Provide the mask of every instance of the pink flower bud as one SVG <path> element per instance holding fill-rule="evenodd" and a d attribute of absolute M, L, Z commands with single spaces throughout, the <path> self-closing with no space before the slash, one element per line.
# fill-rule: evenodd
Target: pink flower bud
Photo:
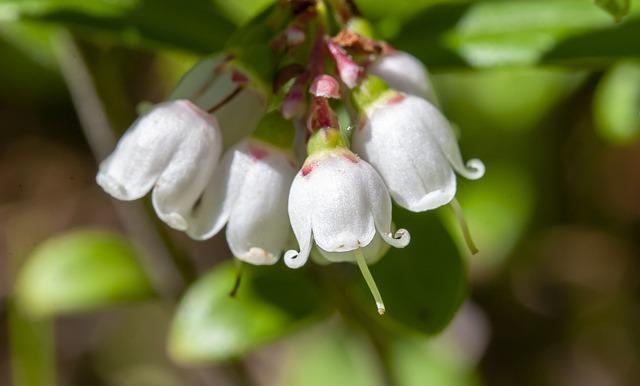
<path fill-rule="evenodd" d="M 342 48 L 330 40 L 327 43 L 328 48 L 336 63 L 339 75 L 343 82 L 350 88 L 354 88 L 358 83 L 364 74 L 364 70 L 352 60 Z"/>
<path fill-rule="evenodd" d="M 318 97 L 339 99 L 340 97 L 339 83 L 336 79 L 329 75 L 324 74 L 316 77 L 313 82 L 310 88 L 310 92 L 314 95 Z"/>

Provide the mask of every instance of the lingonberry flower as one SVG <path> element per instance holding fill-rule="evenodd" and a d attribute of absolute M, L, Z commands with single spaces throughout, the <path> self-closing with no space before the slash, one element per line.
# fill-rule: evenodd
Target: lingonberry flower
<path fill-rule="evenodd" d="M 221 153 L 222 143 L 221 134 L 216 119 L 187 100 L 178 100 L 160 104 L 138 119 L 120 140 L 114 152 L 101 163 L 96 179 L 98 184 L 109 194 L 120 200 L 134 200 L 140 198 L 153 189 L 152 200 L 157 215 L 170 226 L 179 230 L 187 230 L 187 217 L 198 198 L 202 193 Z"/>
<path fill-rule="evenodd" d="M 323 128 L 314 133 L 309 141 L 308 149 L 309 155 L 302 168 L 293 181 L 289 197 L 289 215 L 294 233 L 300 247 L 300 251 L 290 250 L 285 253 L 284 260 L 289 267 L 298 268 L 306 263 L 314 243 L 321 251 L 328 252 L 322 256 L 329 261 L 350 261 L 358 264 L 374 295 L 380 313 L 384 313 L 384 306 L 366 265 L 367 253 L 379 253 L 376 247 L 372 252 L 366 249 L 378 235 L 387 243 L 395 247 L 404 247 L 409 243 L 410 237 L 408 231 L 401 229 L 392 234 L 391 211 L 391 199 L 382 179 L 371 165 L 361 159 L 346 148 L 346 142 L 338 130 L 331 128 Z M 350 256 L 342 252 L 351 252 Z"/>
<path fill-rule="evenodd" d="M 415 212 L 421 212 L 447 204 L 454 198 L 456 190 L 456 179 L 454 171 L 470 179 L 479 179 L 484 173 L 484 164 L 479 160 L 473 159 L 464 164 L 456 139 L 448 122 L 435 106 L 422 98 L 388 89 L 385 83 L 377 77 L 369 76 L 356 95 L 357 104 L 363 109 L 364 116 L 360 125 L 353 133 L 352 144 L 355 151 L 376 168 L 384 180 L 393 198 L 400 206 Z"/>
<path fill-rule="evenodd" d="M 228 244 L 234 256 L 243 261 L 258 265 L 275 264 L 285 247 L 290 231 L 287 209 L 288 191 L 296 171 L 289 149 L 293 139 L 293 126 L 275 113 L 266 116 L 259 125 L 254 137 L 243 140 L 228 150 L 212 176 L 201 200 L 194 209 L 187 233 L 194 239 L 207 239 L 219 232 L 226 223 L 226 236 Z"/>
<path fill-rule="evenodd" d="M 220 54 L 202 60 L 194 65 L 183 77 L 168 99 L 188 99 L 205 111 L 214 114 L 224 135 L 223 139 L 225 147 L 232 145 L 250 134 L 256 127 L 265 112 L 267 104 L 267 93 L 259 81 L 252 76 L 250 71 L 243 68 L 241 63 L 228 54 Z"/>
<path fill-rule="evenodd" d="M 424 98 L 437 105 L 437 99 L 432 86 L 429 75 L 424 65 L 416 58 L 412 55 L 406 52 L 391 49 L 381 55 L 373 62 L 369 65 L 367 69 L 370 74 L 380 77 L 387 83 L 390 88 L 409 94 Z"/>

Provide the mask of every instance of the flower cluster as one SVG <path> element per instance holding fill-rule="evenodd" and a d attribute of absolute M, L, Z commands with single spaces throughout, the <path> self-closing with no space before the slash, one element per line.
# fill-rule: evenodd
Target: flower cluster
<path fill-rule="evenodd" d="M 267 87 L 245 60 L 231 53 L 218 55 L 199 62 L 185 75 L 167 101 L 154 106 L 132 125 L 109 157 L 101 163 L 96 181 L 104 190 L 119 200 L 135 200 L 152 191 L 153 207 L 163 222 L 197 240 L 209 239 L 226 227 L 226 238 L 233 255 L 244 262 L 263 265 L 274 264 L 284 252 L 284 261 L 290 268 L 302 267 L 311 256 L 316 263 L 357 262 L 374 296 L 380 313 L 385 312 L 382 300 L 367 266 L 382 257 L 389 247 L 403 248 L 410 242 L 409 232 L 392 224 L 392 199 L 400 206 L 414 212 L 426 211 L 453 202 L 456 190 L 456 173 L 473 180 L 482 176 L 485 168 L 479 160 L 463 162 L 453 130 L 439 109 L 426 70 L 415 57 L 355 32 L 348 21 L 333 38 L 327 32 L 326 13 L 313 1 L 290 7 L 290 17 L 282 31 L 272 37 L 268 46 L 278 64 Z M 286 250 L 292 229 L 299 248 Z"/>

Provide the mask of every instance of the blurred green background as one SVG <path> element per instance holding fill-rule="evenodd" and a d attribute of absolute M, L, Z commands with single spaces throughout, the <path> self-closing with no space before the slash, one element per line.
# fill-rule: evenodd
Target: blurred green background
<path fill-rule="evenodd" d="M 219 51 L 234 30 L 271 4 L 272 0 L 0 0 L 0 384 L 20 386 L 85 385 L 131 386 L 216 385 L 313 385 L 494 386 L 531 385 L 630 386 L 640 384 L 640 267 L 640 1 L 608 0 L 443 1 L 429 0 L 356 0 L 362 14 L 371 20 L 379 36 L 419 57 L 429 67 L 445 114 L 459 128 L 461 149 L 466 158 L 480 157 L 488 167 L 484 179 L 472 182 L 460 180 L 458 196 L 481 253 L 469 256 L 448 208 L 418 215 L 394 209 L 394 221 L 410 230 L 414 239 L 409 249 L 392 251 L 371 269 L 388 304 L 388 315 L 378 318 L 356 268 L 343 264 L 292 271 L 282 266 L 247 269 L 236 299 L 228 296 L 236 275 L 223 236 L 199 244 L 153 221 L 147 203 L 115 203 L 95 185 L 96 163 L 112 150 L 115 140 L 135 118 L 139 102 L 160 102 L 179 78 L 200 56 Z"/>

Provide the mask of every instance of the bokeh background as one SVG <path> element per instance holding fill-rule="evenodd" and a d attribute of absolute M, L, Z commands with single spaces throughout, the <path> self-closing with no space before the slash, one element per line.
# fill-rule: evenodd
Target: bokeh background
<path fill-rule="evenodd" d="M 235 274 L 223 236 L 199 244 L 155 222 L 146 202 L 116 203 L 95 185 L 96 163 L 112 150 L 115 141 L 134 119 L 140 102 L 160 102 L 183 73 L 201 56 L 219 51 L 235 28 L 269 5 L 270 0 L 0 0 L 0 384 L 20 386 L 79 385 L 137 386 L 210 385 L 399 385 L 468 386 L 554 385 L 611 386 L 640 384 L 640 141 L 640 5 L 639 1 L 541 0 L 508 1 L 358 0 L 357 4 L 381 37 L 421 58 L 429 67 L 444 112 L 458 129 L 463 156 L 483 159 L 488 169 L 483 180 L 459 182 L 459 198 L 480 253 L 469 256 L 448 208 L 416 216 L 396 210 L 395 222 L 410 229 L 415 247 L 408 252 L 392 253 L 372 268 L 391 304 L 382 327 L 356 304 L 371 307 L 369 296 L 360 292 L 361 277 L 351 266 L 313 267 L 292 274 L 281 267 L 271 272 L 256 269 L 242 284 L 237 300 L 225 296 Z"/>

